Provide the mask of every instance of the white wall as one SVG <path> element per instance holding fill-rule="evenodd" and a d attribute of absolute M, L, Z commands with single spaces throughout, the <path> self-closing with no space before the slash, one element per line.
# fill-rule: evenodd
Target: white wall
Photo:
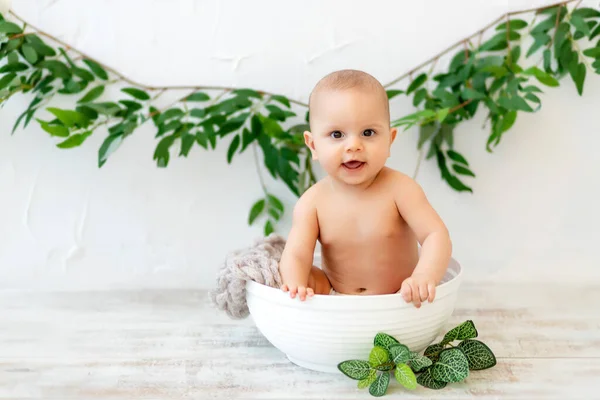
<path fill-rule="evenodd" d="M 98 132 L 77 150 L 62 150 L 35 124 L 10 136 L 11 125 L 30 100 L 15 97 L 0 112 L 0 288 L 72 289 L 163 286 L 212 287 L 217 268 L 229 250 L 249 245 L 262 231 L 245 224 L 249 207 L 261 193 L 250 151 L 236 158 L 230 167 L 225 162 L 226 143 L 211 153 L 195 147 L 188 159 L 174 158 L 167 169 L 157 169 L 151 157 L 156 143 L 149 125 L 127 140 L 102 169 L 97 168 L 97 151 L 106 132 Z M 186 1 L 108 0 L 95 2 L 15 0 L 12 8 L 21 16 L 134 79 L 153 85 L 201 84 L 260 88 L 305 101 L 312 86 L 323 75 L 338 68 L 360 68 L 387 82 L 504 13 L 551 2 L 518 0 L 460 1 L 423 0 L 414 2 L 376 1 Z M 442 182 L 434 162 L 424 163 L 417 178 L 452 231 L 456 257 L 467 269 L 469 278 L 528 280 L 576 279 L 585 273 L 600 277 L 597 266 L 600 216 L 596 204 L 600 193 L 599 160 L 592 158 L 600 144 L 597 116 L 600 103 L 600 77 L 588 73 L 584 96 L 580 99 L 570 79 L 542 95 L 543 110 L 531 115 L 522 114 L 493 155 L 484 150 L 489 127 L 482 129 L 483 113 L 456 133 L 456 146 L 469 160 L 478 177 L 470 182 L 475 194 L 458 194 Z M 388 165 L 412 174 L 416 161 L 416 130 L 400 134 Z M 409 102 L 402 98 L 392 102 L 394 118 L 413 111 Z M 271 186 L 291 210 L 295 197 L 281 184 Z M 289 211 L 280 231 L 286 236 L 289 226 Z"/>

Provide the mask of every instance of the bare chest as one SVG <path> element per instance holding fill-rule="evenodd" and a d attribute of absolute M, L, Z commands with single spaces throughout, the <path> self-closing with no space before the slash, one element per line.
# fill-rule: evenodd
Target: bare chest
<path fill-rule="evenodd" d="M 325 245 L 342 244 L 366 244 L 370 242 L 393 238 L 403 234 L 407 227 L 405 222 L 400 216 L 393 200 L 389 199 L 367 200 L 358 201 L 342 204 L 335 202 L 327 203 L 318 209 L 318 213 L 321 243 Z"/>

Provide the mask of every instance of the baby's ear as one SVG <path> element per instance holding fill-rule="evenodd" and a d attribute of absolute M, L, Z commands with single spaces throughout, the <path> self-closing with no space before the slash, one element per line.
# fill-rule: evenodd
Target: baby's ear
<path fill-rule="evenodd" d="M 390 133 L 391 137 L 390 144 L 395 140 L 397 133 L 397 128 L 394 127 L 390 129 Z"/>
<path fill-rule="evenodd" d="M 311 152 L 312 158 L 313 160 L 317 160 L 317 154 L 316 154 L 314 142 L 312 134 L 310 131 L 305 131 L 304 134 L 305 144 L 307 145 Z"/>

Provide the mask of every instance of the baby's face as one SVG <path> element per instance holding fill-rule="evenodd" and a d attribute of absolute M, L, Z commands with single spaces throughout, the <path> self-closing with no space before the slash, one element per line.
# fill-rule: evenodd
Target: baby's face
<path fill-rule="evenodd" d="M 391 129 L 385 102 L 388 98 L 373 90 L 355 89 L 325 91 L 315 94 L 311 100 L 311 132 L 304 132 L 305 140 L 311 151 L 312 155 L 332 178 L 350 185 L 359 185 L 370 182 L 384 166 L 390 154 L 390 147 L 396 135 L 396 128 Z"/>

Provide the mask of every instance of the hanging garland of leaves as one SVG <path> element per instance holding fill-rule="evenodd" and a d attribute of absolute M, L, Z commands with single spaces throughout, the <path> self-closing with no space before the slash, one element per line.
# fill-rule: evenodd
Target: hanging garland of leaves
<path fill-rule="evenodd" d="M 154 125 L 157 144 L 153 157 L 159 167 L 167 167 L 172 155 L 187 157 L 195 146 L 214 151 L 220 141 L 227 141 L 227 162 L 252 147 L 257 161 L 261 151 L 263 164 L 274 179 L 280 180 L 298 197 L 316 181 L 308 150 L 304 144 L 303 132 L 308 129 L 307 105 L 283 96 L 249 88 L 201 87 L 150 87 L 139 84 L 46 33 L 25 23 L 21 18 L 10 12 L 23 26 L 7 20 L 0 13 L 0 106 L 19 92 L 33 97 L 26 110 L 16 119 L 12 132 L 34 120 L 55 140 L 57 148 L 66 149 L 80 146 L 101 127 L 108 126 L 108 133 L 98 152 L 98 166 L 102 167 L 127 137 L 149 121 Z M 583 94 L 587 71 L 600 74 L 600 39 L 594 46 L 593 42 L 600 34 L 600 9 L 567 7 L 572 0 L 547 7 L 510 13 L 385 86 L 390 99 L 400 95 L 410 96 L 417 111 L 391 122 L 394 127 L 419 127 L 418 149 L 426 153 L 426 159 L 435 158 L 443 179 L 453 190 L 473 192 L 463 180 L 475 176 L 466 159 L 454 146 L 454 132 L 460 124 L 474 117 L 480 107 L 485 110 L 490 126 L 486 149 L 491 152 L 515 123 L 519 112 L 533 113 L 541 108 L 540 85 L 556 88 L 563 77 L 570 76 L 579 94 Z M 251 206 L 247 222 L 252 225 L 262 218 L 265 236 L 272 232 L 285 211 L 283 204 L 265 185 L 258 161 L 257 167 L 264 195 Z M 167 107 L 156 108 L 157 99 L 168 90 L 187 90 L 186 95 Z M 458 48 L 445 72 L 432 74 L 438 58 Z M 48 104 L 57 96 L 68 96 L 75 101 L 71 109 L 52 107 Z M 394 85 L 430 65 L 429 73 L 421 72 L 403 89 L 394 89 Z M 105 92 L 110 85 L 120 85 L 121 99 L 109 99 Z M 526 13 L 535 14 L 531 22 L 511 17 Z M 495 28 L 493 36 L 482 43 L 483 32 Z M 539 61 L 527 67 L 522 63 L 541 54 Z M 41 37 L 50 38 L 58 47 L 47 44 Z M 527 48 L 523 42 L 530 36 L 532 40 Z"/>

